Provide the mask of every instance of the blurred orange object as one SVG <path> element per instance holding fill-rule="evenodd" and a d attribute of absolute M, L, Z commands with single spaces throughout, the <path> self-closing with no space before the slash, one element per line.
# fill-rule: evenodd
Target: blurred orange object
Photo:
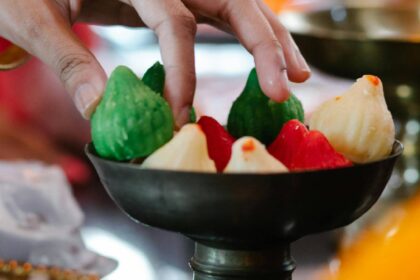
<path fill-rule="evenodd" d="M 420 192 L 415 197 L 408 201 L 391 209 L 376 225 L 361 233 L 354 243 L 348 247 L 341 250 L 336 260 L 332 261 L 328 272 L 319 279 L 324 280 L 393 280 L 397 279 L 406 280 L 413 280 L 420 279 Z"/>
<path fill-rule="evenodd" d="M 290 0 L 265 0 L 266 4 L 275 12 L 278 13 L 282 8 L 285 2 L 290 2 Z"/>
<path fill-rule="evenodd" d="M 284 11 L 302 11 L 316 9 L 324 6 L 328 6 L 330 2 L 334 3 L 334 1 L 332 0 L 264 0 L 267 5 L 277 14 Z"/>

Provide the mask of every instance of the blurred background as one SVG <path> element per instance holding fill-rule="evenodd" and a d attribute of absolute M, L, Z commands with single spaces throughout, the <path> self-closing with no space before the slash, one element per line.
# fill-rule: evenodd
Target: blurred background
<path fill-rule="evenodd" d="M 0 72 L 0 160 L 5 166 L 0 168 L 0 218 L 9 223 L 0 223 L 0 279 L 13 279 L 6 276 L 18 265 L 10 260 L 77 269 L 82 274 L 103 274 L 107 280 L 135 279 L 150 280 L 187 280 L 193 277 L 186 261 L 193 255 L 193 243 L 183 236 L 136 224 L 119 211 L 107 195 L 83 153 L 84 145 L 90 141 L 89 123 L 81 118 L 55 75 L 35 58 L 31 58 L 16 69 Z M 357 280 L 420 279 L 420 196 L 416 194 L 420 177 L 418 164 L 419 156 L 420 110 L 417 98 L 420 88 L 420 2 L 415 0 L 265 0 L 291 31 L 303 53 L 312 67 L 313 75 L 305 84 L 292 84 L 291 89 L 303 102 L 308 119 L 312 110 L 323 101 L 344 91 L 361 73 L 377 74 L 383 81 L 387 101 L 395 119 L 399 139 L 403 141 L 406 148 L 405 154 L 379 203 L 364 217 L 345 229 L 307 237 L 295 243 L 292 248 L 298 267 L 294 275 L 295 280 Z M 253 66 L 253 58 L 233 37 L 203 24 L 197 33 L 196 66 L 198 81 L 194 105 L 198 115 L 210 115 L 225 124 L 230 105 L 243 88 L 247 74 Z M 117 65 L 127 65 L 140 75 L 161 57 L 156 38 L 148 29 L 89 26 L 77 24 L 73 30 L 96 55 L 109 74 Z M 11 196 L 6 195 L 9 188 L 28 188 L 16 195 L 22 197 L 41 190 L 32 182 L 38 182 L 46 200 L 54 198 L 55 202 L 39 201 L 34 194 L 23 203 L 10 203 Z M 41 248 L 38 234 L 57 232 L 51 240 L 60 235 L 70 236 L 74 242 L 65 247 L 47 241 Z M 0 41 L 0 62 L 12 47 L 7 41 Z M 54 215 L 62 210 L 64 201 L 69 207 L 67 213 Z M 39 204 L 49 204 L 51 208 L 41 210 Z M 70 225 L 60 221 L 70 219 L 75 222 Z M 23 219 L 25 223 L 25 235 L 21 232 Z M 50 192 L 56 192 L 55 196 L 47 197 Z M 15 174 L 16 179 L 10 180 L 11 174 Z"/>

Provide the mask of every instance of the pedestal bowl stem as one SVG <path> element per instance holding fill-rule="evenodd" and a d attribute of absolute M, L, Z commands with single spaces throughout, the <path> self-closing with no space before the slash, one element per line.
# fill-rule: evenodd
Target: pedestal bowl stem
<path fill-rule="evenodd" d="M 190 260 L 190 265 L 194 272 L 193 280 L 239 280 L 243 279 L 252 280 L 292 280 L 292 272 L 295 270 L 295 264 L 290 254 L 290 244 L 277 245 L 270 248 L 249 250 L 220 249 L 196 243 L 194 257 Z"/>

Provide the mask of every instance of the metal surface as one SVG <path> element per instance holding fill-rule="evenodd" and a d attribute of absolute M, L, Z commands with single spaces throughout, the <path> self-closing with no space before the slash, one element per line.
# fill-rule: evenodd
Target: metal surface
<path fill-rule="evenodd" d="M 329 230 L 349 224 L 367 211 L 378 199 L 390 177 L 396 160 L 401 154 L 403 149 L 401 143 L 395 142 L 392 155 L 380 161 L 346 168 L 306 172 L 279 174 L 223 174 L 154 170 L 142 169 L 139 165 L 109 161 L 96 156 L 91 145 L 86 146 L 86 153 L 94 165 L 105 188 L 117 205 L 134 220 L 152 226 L 185 234 L 197 242 L 195 255 L 190 264 L 195 271 L 195 280 L 264 279 L 290 280 L 294 265 L 289 253 L 289 246 L 292 241 L 309 234 Z"/>
<path fill-rule="evenodd" d="M 92 146 L 87 147 L 86 152 L 93 163 L 105 188 L 118 206 L 136 221 L 152 226 L 182 233 L 201 243 L 220 248 L 256 248 L 286 241 L 290 242 L 309 234 L 329 230 L 346 225 L 359 217 L 374 204 L 383 190 L 390 176 L 396 159 L 402 152 L 402 145 L 395 142 L 394 153 L 384 160 L 346 168 L 307 172 L 279 174 L 223 174 L 152 170 L 142 169 L 139 165 L 114 162 L 97 157 L 92 151 Z"/>
<path fill-rule="evenodd" d="M 251 250 L 245 251 L 237 250 L 221 249 L 210 247 L 197 243 L 196 245 L 194 256 L 190 262 L 190 266 L 194 271 L 194 280 L 237 279 L 235 280 L 246 279 L 262 280 L 281 279 L 290 280 L 295 267 L 295 263 L 290 254 L 290 249 L 288 245 L 280 246 L 262 250 Z"/>
<path fill-rule="evenodd" d="M 332 9 L 302 13 L 285 13 L 280 16 L 281 21 L 291 32 L 306 59 L 313 65 L 322 70 L 335 75 L 352 78 L 357 78 L 367 73 L 378 75 L 383 81 L 396 84 L 403 83 L 415 83 L 420 84 L 420 10 L 415 8 L 405 9 L 396 7 L 370 8 L 353 8 L 337 7 Z"/>

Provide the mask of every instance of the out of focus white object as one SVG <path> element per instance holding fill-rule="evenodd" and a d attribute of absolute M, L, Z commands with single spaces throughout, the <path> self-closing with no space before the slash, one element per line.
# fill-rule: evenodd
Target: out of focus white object
<path fill-rule="evenodd" d="M 252 137 L 243 137 L 234 142 L 232 149 L 232 155 L 230 160 L 224 172 L 229 173 L 253 172 L 257 173 L 262 172 L 288 172 L 288 169 L 279 161 L 269 154 L 264 145 L 262 144 L 256 139 Z"/>
<path fill-rule="evenodd" d="M 121 237 L 96 227 L 84 227 L 82 230 L 82 235 L 87 247 L 96 251 L 104 255 L 112 257 L 120 261 L 117 269 L 116 269 L 102 280 L 131 280 L 134 276 L 138 276 L 138 279 L 145 280 L 176 280 L 169 277 L 164 277 L 156 276 L 155 269 L 151 261 L 141 249 L 135 246 Z"/>
<path fill-rule="evenodd" d="M 38 162 L 0 162 L 0 258 L 27 261 L 31 263 L 73 269 L 82 272 L 104 275 L 116 268 L 116 262 L 98 255 L 86 249 L 80 236 L 79 229 L 83 222 L 83 214 L 72 195 L 70 186 L 60 168 L 52 166 L 47 166 Z"/>
<path fill-rule="evenodd" d="M 334 148 L 352 161 L 358 163 L 362 163 L 380 159 L 388 155 L 391 151 L 395 136 L 395 130 L 392 116 L 387 107 L 384 96 L 382 84 L 378 77 L 370 75 L 366 75 L 358 79 L 343 95 L 329 100 L 321 105 L 313 114 L 310 121 L 310 129 L 322 131 Z"/>
<path fill-rule="evenodd" d="M 145 160 L 142 166 L 146 168 L 191 171 L 216 172 L 215 163 L 210 158 L 208 154 L 206 137 L 200 126 L 196 124 L 188 124 L 183 126 L 179 132 L 166 144 L 160 148 Z"/>

